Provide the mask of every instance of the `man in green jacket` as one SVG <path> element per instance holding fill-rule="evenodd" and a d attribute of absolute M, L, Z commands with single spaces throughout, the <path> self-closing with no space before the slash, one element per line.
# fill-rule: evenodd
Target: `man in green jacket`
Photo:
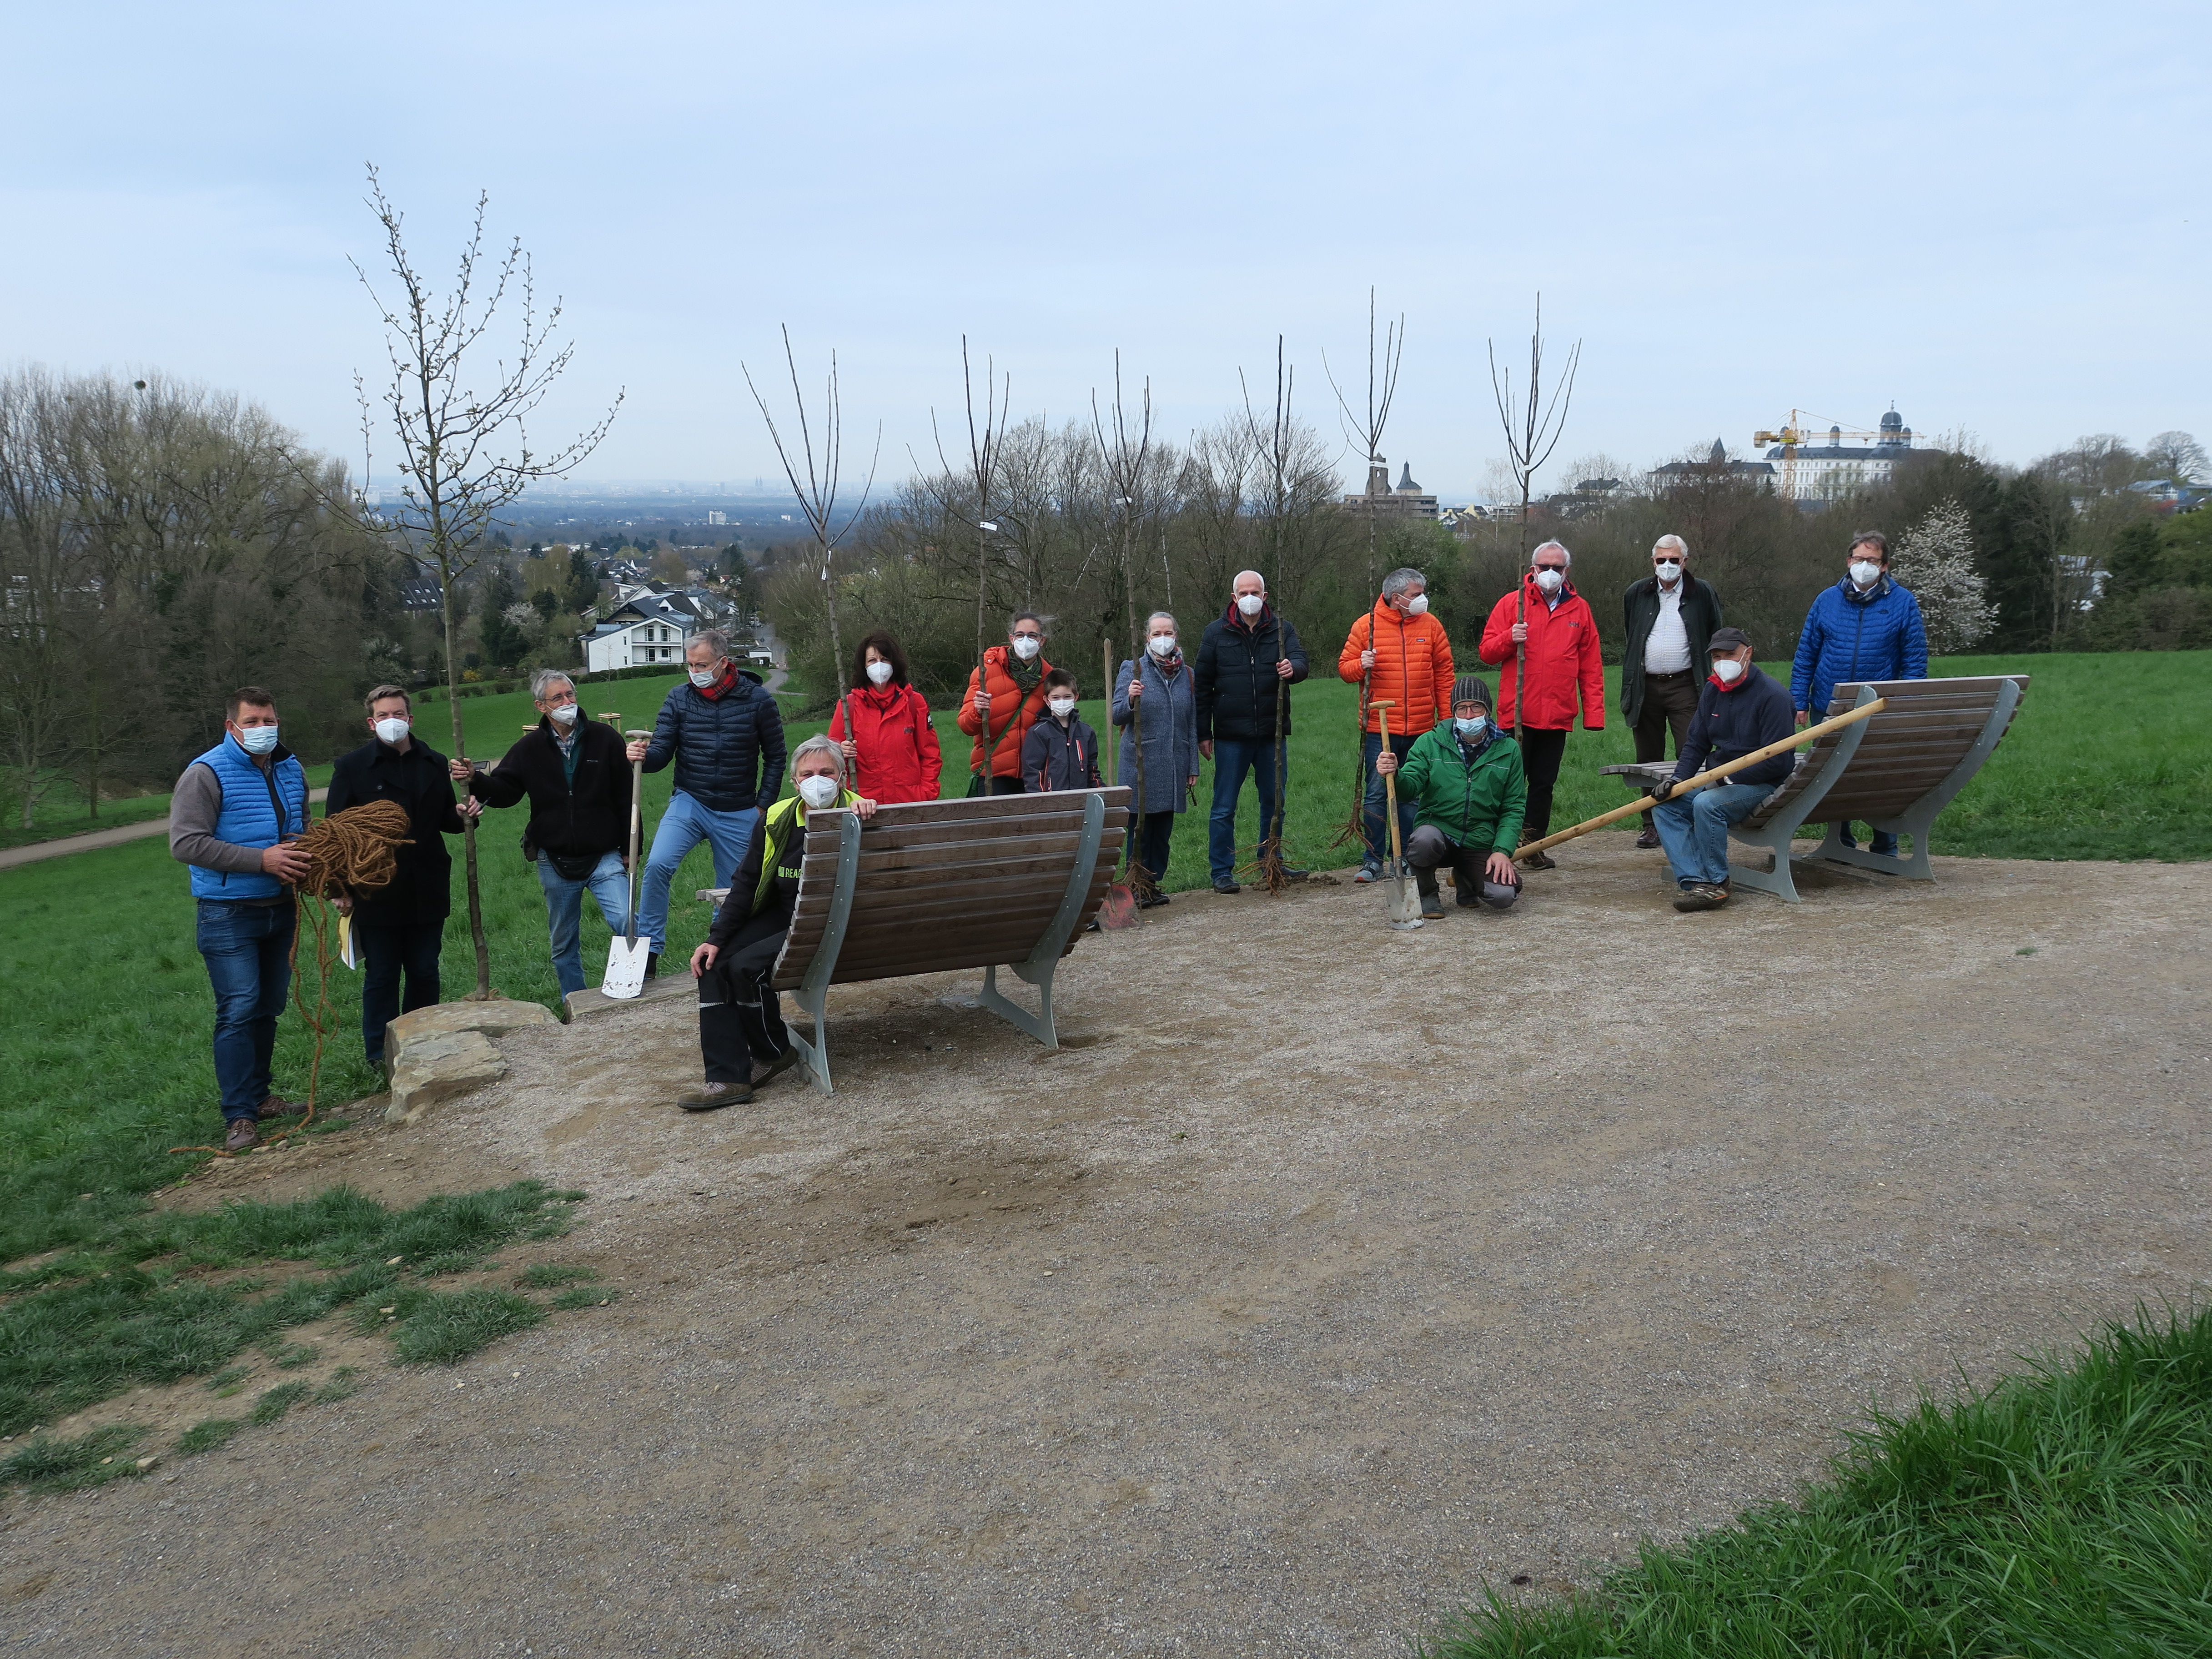
<path fill-rule="evenodd" d="M 1460 908 L 1510 908 L 1520 895 L 1521 879 L 1511 858 L 1522 829 L 1528 789 L 1519 747 L 1492 723 L 1491 688 L 1477 676 L 1462 675 L 1453 684 L 1453 720 L 1421 734 L 1402 761 L 1385 750 L 1376 760 L 1379 771 L 1399 773 L 1399 797 L 1413 804 L 1417 823 L 1404 851 L 1416 877 L 1425 919 L 1437 920 L 1444 915 L 1436 872 L 1440 864 L 1452 865 Z"/>

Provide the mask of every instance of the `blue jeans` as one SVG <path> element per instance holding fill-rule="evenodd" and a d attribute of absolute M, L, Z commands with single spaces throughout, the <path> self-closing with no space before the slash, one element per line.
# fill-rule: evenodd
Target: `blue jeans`
<path fill-rule="evenodd" d="M 1654 808 L 1654 823 L 1674 876 L 1682 886 L 1698 882 L 1717 885 L 1729 879 L 1728 826 L 1748 817 L 1775 787 L 1770 784 L 1718 784 L 1668 799 Z"/>
<path fill-rule="evenodd" d="M 271 1064 L 277 1019 L 283 1011 L 290 989 L 289 953 L 295 927 L 295 908 L 289 900 L 272 905 L 204 900 L 198 902 L 197 945 L 208 969 L 216 1004 L 212 1056 L 225 1120 L 257 1119 L 261 1103 L 270 1096 Z"/>
<path fill-rule="evenodd" d="M 1386 810 L 1386 783 L 1374 766 L 1382 747 L 1380 732 L 1368 732 L 1363 736 L 1362 761 L 1368 779 L 1363 813 L 1369 865 L 1380 866 L 1390 855 Z M 1401 844 L 1412 837 L 1416 813 L 1414 805 L 1401 793 L 1399 799 L 1400 837 Z M 1390 741 L 1393 750 L 1402 762 L 1416 738 L 1393 732 Z"/>
<path fill-rule="evenodd" d="M 1233 878 L 1237 850 L 1236 817 L 1241 792 L 1248 774 L 1255 775 L 1260 820 L 1258 840 L 1264 841 L 1272 827 L 1277 803 L 1276 747 L 1274 741 L 1231 740 L 1213 739 L 1214 778 L 1209 825 L 1208 857 L 1212 880 L 1218 883 Z"/>
<path fill-rule="evenodd" d="M 639 925 L 640 935 L 651 939 L 651 951 L 658 955 L 665 945 L 671 884 L 679 864 L 702 839 L 710 843 L 715 886 L 727 888 L 743 861 L 761 814 L 755 807 L 722 812 L 707 808 L 684 792 L 676 791 L 658 824 L 642 878 Z"/>
<path fill-rule="evenodd" d="M 352 930 L 362 966 L 362 1031 L 366 1056 L 372 1066 L 384 1059 L 386 1026 L 402 1013 L 437 1005 L 441 999 L 440 957 L 445 923 L 442 920 L 392 925 L 364 924 L 356 916 Z M 404 1002 L 401 991 L 403 970 L 405 982 Z"/>
<path fill-rule="evenodd" d="M 548 856 L 541 853 L 537 867 L 547 902 L 551 956 L 562 997 L 585 988 L 580 945 L 582 892 L 588 887 L 611 933 L 625 933 L 629 925 L 629 892 L 627 875 L 619 852 L 610 851 L 603 854 L 589 877 L 574 882 L 562 878 Z"/>

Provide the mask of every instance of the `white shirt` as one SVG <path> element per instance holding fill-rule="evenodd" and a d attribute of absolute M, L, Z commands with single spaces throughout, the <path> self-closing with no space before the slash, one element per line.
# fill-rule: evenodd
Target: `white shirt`
<path fill-rule="evenodd" d="M 1668 674 L 1686 672 L 1692 665 L 1686 628 L 1680 616 L 1680 604 L 1686 580 L 1678 578 L 1671 592 L 1656 582 L 1660 607 L 1644 648 L 1644 671 L 1649 674 Z"/>

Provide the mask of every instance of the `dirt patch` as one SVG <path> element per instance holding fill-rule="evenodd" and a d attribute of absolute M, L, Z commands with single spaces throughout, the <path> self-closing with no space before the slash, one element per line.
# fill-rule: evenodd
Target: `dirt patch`
<path fill-rule="evenodd" d="M 1085 939 L 1062 971 L 1063 1049 L 1048 1054 L 972 1002 L 975 974 L 847 988 L 832 997 L 832 1097 L 783 1079 L 750 1106 L 693 1118 L 672 1109 L 697 1066 L 691 1010 L 678 999 L 502 1041 L 509 1076 L 408 1130 L 358 1129 L 220 1180 L 291 1197 L 343 1177 L 393 1202 L 530 1176 L 592 1194 L 551 1257 L 591 1262 L 629 1294 L 434 1372 L 372 1367 L 365 1389 L 140 1483 L 7 1505 L 0 1589 L 50 1575 L 26 1626 L 57 1651 L 281 1650 L 304 1627 L 349 1652 L 945 1651 L 1382 1655 L 1485 1582 L 1585 1584 L 1646 1534 L 1670 1539 L 1785 1493 L 1864 1412 L 1957 1373 L 1984 1377 L 2084 1325 L 2212 1282 L 2209 872 L 2204 867 L 1939 862 L 1935 886 L 1815 873 L 1797 908 L 1752 894 L 1717 915 L 1676 916 L 1652 854 L 1571 847 L 1516 910 L 1390 934 L 1369 889 L 1179 897 L 1138 933 Z"/>

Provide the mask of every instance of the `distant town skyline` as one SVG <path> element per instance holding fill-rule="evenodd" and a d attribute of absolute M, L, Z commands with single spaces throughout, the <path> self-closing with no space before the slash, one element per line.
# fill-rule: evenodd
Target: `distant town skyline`
<path fill-rule="evenodd" d="M 1557 349 L 1583 341 L 1582 381 L 1549 484 L 1594 456 L 1644 468 L 1723 442 L 1741 456 L 1795 405 L 1862 428 L 1896 404 L 1926 436 L 1966 432 L 1995 459 L 2020 465 L 2088 433 L 2212 429 L 2212 345 L 2197 321 L 2212 240 L 2180 157 L 2202 154 L 2212 122 L 2186 41 L 2200 18 L 2179 4 L 1944 6 L 1897 27 L 1795 10 L 1681 15 L 1623 4 L 1408 6 L 1374 19 L 1327 7 L 1133 4 L 1106 17 L 998 4 L 431 8 L 407 0 L 380 11 L 371 51 L 350 14 L 146 6 L 18 10 L 10 168 L 0 192 L 21 257 L 0 268 L 5 358 L 75 370 L 155 368 L 245 395 L 359 469 L 353 374 L 384 371 L 377 326 L 348 260 L 377 269 L 363 164 L 379 162 L 423 267 L 446 277 L 478 190 L 489 191 L 491 240 L 522 239 L 578 349 L 537 429 L 565 437 L 626 389 L 625 407 L 586 474 L 605 479 L 774 479 L 779 472 L 739 368 L 786 390 L 778 325 L 788 323 L 810 389 L 837 349 L 856 476 L 880 426 L 886 478 L 934 461 L 931 418 L 960 424 L 962 344 L 1010 377 L 1016 413 L 1085 420 L 1119 352 L 1131 386 L 1151 377 L 1158 432 L 1175 440 L 1272 390 L 1278 332 L 1296 369 L 1295 407 L 1334 441 L 1341 434 L 1323 359 L 1355 403 L 1364 398 L 1367 297 L 1408 321 L 1404 380 L 1382 451 L 1445 501 L 1479 499 L 1500 455 L 1485 343 L 1518 372 L 1537 291 Z M 1357 490 L 1365 457 L 1347 445 L 1339 473 Z"/>

